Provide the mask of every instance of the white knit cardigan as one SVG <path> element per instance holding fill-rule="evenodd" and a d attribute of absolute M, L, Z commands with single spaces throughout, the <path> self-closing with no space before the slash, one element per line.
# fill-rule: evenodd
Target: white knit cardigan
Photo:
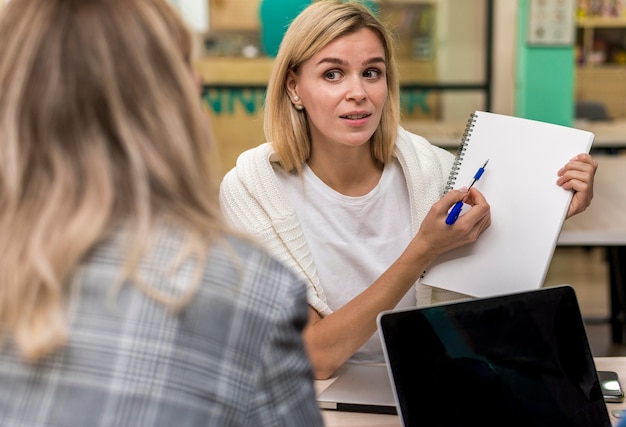
<path fill-rule="evenodd" d="M 225 175 L 220 187 L 220 203 L 225 216 L 235 227 L 253 234 L 265 242 L 268 250 L 308 281 L 308 302 L 322 317 L 331 313 L 308 246 L 294 208 L 273 169 L 271 162 L 277 162 L 276 155 L 270 143 L 265 143 L 241 154 L 237 159 L 236 166 Z M 412 233 L 415 234 L 432 204 L 441 198 L 454 158 L 449 152 L 431 144 L 426 139 L 408 132 L 400 127 L 393 155 L 398 159 L 404 173 L 408 189 L 411 209 Z M 417 298 L 416 304 L 420 306 L 438 302 L 462 298 L 467 296 L 423 285 L 418 280 L 416 284 Z"/>

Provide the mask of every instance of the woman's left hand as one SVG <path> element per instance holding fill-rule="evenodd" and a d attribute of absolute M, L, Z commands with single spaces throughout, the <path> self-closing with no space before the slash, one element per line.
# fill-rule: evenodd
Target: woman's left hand
<path fill-rule="evenodd" d="M 558 172 L 558 177 L 557 184 L 563 188 L 574 192 L 567 214 L 566 218 L 582 212 L 589 206 L 593 197 L 593 187 L 595 174 L 599 163 L 588 154 L 582 153 L 573 158 L 562 168 Z"/>

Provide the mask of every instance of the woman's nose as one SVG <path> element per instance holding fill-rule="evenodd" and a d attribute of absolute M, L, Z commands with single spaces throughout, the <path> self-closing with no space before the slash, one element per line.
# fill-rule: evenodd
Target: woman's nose
<path fill-rule="evenodd" d="M 352 99 L 358 102 L 362 101 L 367 97 L 367 93 L 363 84 L 362 80 L 359 78 L 352 78 L 349 83 L 349 87 L 347 93 L 347 98 Z"/>

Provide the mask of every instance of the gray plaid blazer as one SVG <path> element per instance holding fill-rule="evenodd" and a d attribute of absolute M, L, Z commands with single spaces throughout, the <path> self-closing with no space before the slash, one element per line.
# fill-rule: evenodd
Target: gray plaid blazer
<path fill-rule="evenodd" d="M 251 242 L 232 237 L 214 245 L 203 269 L 200 284 L 190 304 L 175 313 L 148 297 L 133 284 L 126 284 L 111 296 L 112 283 L 116 280 L 123 258 L 116 245 L 118 236 L 101 244 L 89 255 L 75 276 L 76 292 L 69 304 L 69 339 L 65 347 L 35 364 L 21 362 L 9 340 L 0 351 L 0 426 L 22 427 L 109 426 L 322 426 L 323 422 L 316 404 L 310 364 L 300 334 L 307 321 L 306 285 L 288 269 Z M 172 293 L 187 289 L 195 271 L 191 261 L 172 272 L 167 269 L 182 245 L 180 237 L 164 230 L 151 252 L 141 263 L 141 279 L 162 291 Z"/>

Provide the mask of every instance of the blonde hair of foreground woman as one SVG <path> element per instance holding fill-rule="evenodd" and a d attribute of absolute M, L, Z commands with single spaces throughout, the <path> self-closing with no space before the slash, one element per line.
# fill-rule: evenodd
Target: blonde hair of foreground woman
<path fill-rule="evenodd" d="M 150 296 L 173 308 L 182 306 L 194 294 L 194 287 L 177 296 L 159 293 L 133 275 L 157 224 L 168 224 L 186 233 L 185 257 L 205 258 L 209 242 L 217 237 L 223 228 L 217 200 L 218 176 L 212 176 L 210 132 L 199 99 L 191 68 L 192 41 L 184 24 L 164 1 L 109 0 L 103 1 L 13 0 L 0 11 L 0 234 L 0 326 L 4 336 L 11 336 L 23 356 L 34 361 L 66 343 L 67 326 L 64 312 L 71 276 L 89 250 L 122 223 L 133 230 L 132 241 L 126 242 L 126 264 L 118 283 L 128 279 Z"/>

